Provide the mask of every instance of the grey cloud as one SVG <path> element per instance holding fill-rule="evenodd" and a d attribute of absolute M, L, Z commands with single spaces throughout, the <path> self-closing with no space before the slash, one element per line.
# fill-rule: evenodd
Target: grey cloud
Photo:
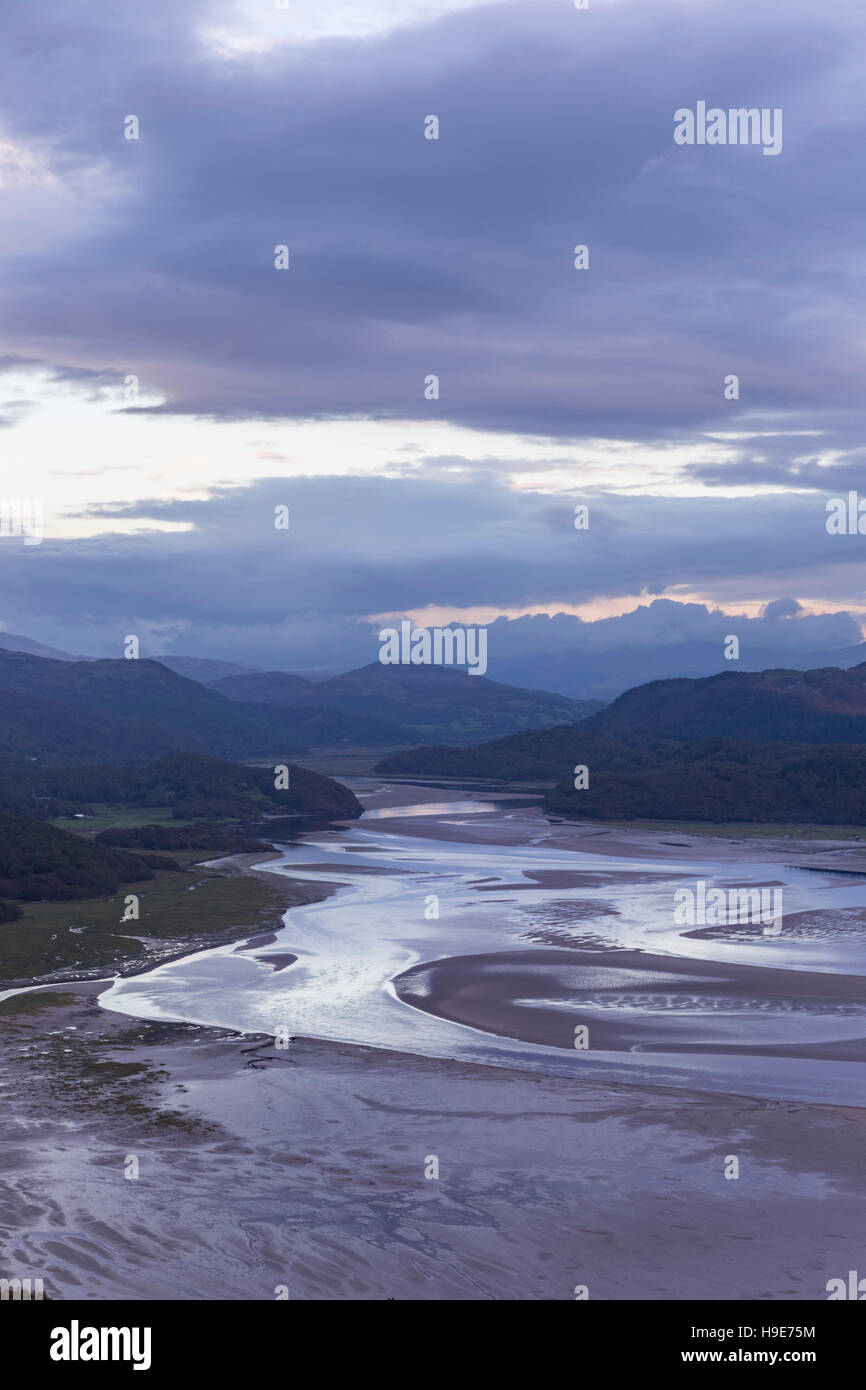
<path fill-rule="evenodd" d="M 449 419 L 490 429 L 572 437 L 588 434 L 640 437 L 736 419 L 737 405 L 722 402 L 722 378 L 732 370 L 742 377 L 743 408 L 841 410 L 859 403 L 866 364 L 859 326 L 862 193 L 855 177 L 865 131 L 862 105 L 828 118 L 828 97 L 862 38 L 863 16 L 837 0 L 820 7 L 794 0 L 783 11 L 744 0 L 684 8 L 675 1 L 604 7 L 588 25 L 567 3 L 510 4 L 466 11 L 425 26 L 358 43 L 322 43 L 228 63 L 209 57 L 200 32 L 220 18 L 213 6 L 48 2 L 13 17 L 2 67 L 5 117 L 16 135 L 49 141 L 67 177 L 102 159 L 113 202 L 66 246 L 29 247 L 12 260 L 3 295 L 3 332 L 9 344 L 80 370 L 134 370 L 169 397 L 164 409 L 223 418 L 263 415 Z M 700 98 L 785 108 L 783 156 L 770 161 L 753 149 L 677 149 L 672 143 L 673 109 Z M 591 271 L 573 271 L 570 250 L 579 241 L 591 245 Z M 142 140 L 123 141 L 120 122 L 128 111 L 141 116 Z M 273 246 L 284 241 L 292 248 L 292 271 L 272 269 Z M 442 399 L 425 403 L 421 383 L 430 371 L 441 376 Z M 425 142 L 421 122 L 429 111 L 441 118 L 441 140 Z"/>
<path fill-rule="evenodd" d="M 372 615 L 426 607 L 533 607 L 583 603 L 615 594 L 725 591 L 732 604 L 839 587 L 840 596 L 861 591 L 861 538 L 828 536 L 820 498 L 795 496 L 736 499 L 673 499 L 581 493 L 570 498 L 511 491 L 487 479 L 462 485 L 427 479 L 329 478 L 268 479 L 248 488 L 224 488 L 209 500 L 179 499 L 89 509 L 102 518 L 190 523 L 192 531 L 106 535 L 87 540 L 51 540 L 27 550 L 13 541 L 0 542 L 0 576 L 9 611 L 2 615 L 22 630 L 36 622 L 42 640 L 50 640 L 43 624 L 71 622 L 112 632 L 134 619 L 151 624 L 185 623 L 196 642 L 250 629 L 243 648 L 247 658 L 262 663 L 250 646 L 293 624 L 319 639 L 323 651 Z M 590 530 L 573 529 L 573 504 L 578 500 L 590 506 Z M 290 506 L 291 530 L 274 530 L 274 506 Z"/>

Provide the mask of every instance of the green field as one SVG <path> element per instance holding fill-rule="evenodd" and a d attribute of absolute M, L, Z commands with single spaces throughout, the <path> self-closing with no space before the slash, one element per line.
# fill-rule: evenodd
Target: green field
<path fill-rule="evenodd" d="M 173 817 L 172 808 L 168 806 L 140 807 L 120 807 L 114 808 L 107 805 L 93 805 L 94 814 L 92 818 L 61 817 L 53 819 L 50 823 L 61 829 L 85 835 L 93 835 L 105 829 L 123 828 L 153 824 L 181 826 L 187 825 L 191 822 Z"/>
<path fill-rule="evenodd" d="M 148 937 L 159 943 L 194 941 L 203 938 L 217 938 L 278 924 L 288 893 L 266 879 L 194 865 L 183 871 L 158 872 L 156 879 L 123 886 L 112 896 L 87 900 L 22 904 L 24 915 L 20 920 L 0 925 L 0 981 L 35 979 L 53 972 L 109 971 L 125 962 L 145 961 L 148 953 L 134 936 Z M 134 893 L 140 898 L 140 920 L 121 924 L 125 895 Z"/>

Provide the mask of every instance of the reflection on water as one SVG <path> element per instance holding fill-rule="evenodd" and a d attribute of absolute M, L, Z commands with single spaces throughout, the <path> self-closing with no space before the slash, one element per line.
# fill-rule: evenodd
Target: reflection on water
<path fill-rule="evenodd" d="M 674 922 L 674 892 L 685 876 L 725 887 L 742 881 L 744 866 L 733 862 L 633 859 L 545 845 L 550 827 L 542 815 L 527 814 L 527 844 L 503 845 L 390 833 L 375 824 L 394 817 L 437 818 L 448 835 L 460 836 L 452 816 L 496 815 L 513 831 L 515 800 L 467 797 L 376 808 L 357 823 L 305 832 L 268 866 L 300 879 L 341 885 L 328 901 L 292 908 L 273 948 L 298 959 L 280 972 L 241 943 L 206 951 L 118 982 L 101 998 L 104 1006 L 136 1016 L 177 1019 L 259 1033 L 278 1031 L 477 1062 L 592 1076 L 859 1104 L 865 1101 L 858 1041 L 865 1032 L 859 990 L 833 992 L 835 975 L 866 975 L 863 935 L 866 883 L 864 879 L 767 863 L 748 863 L 749 881 L 783 883 L 785 916 L 779 937 L 686 931 Z M 449 958 L 487 957 L 484 979 L 500 977 L 499 956 L 520 949 L 522 974 L 494 1021 L 455 1021 L 399 999 L 393 982 L 415 967 Z M 618 951 L 695 964 L 693 974 L 725 964 L 742 971 L 723 992 L 691 988 L 680 996 L 647 979 L 626 1002 L 620 977 L 609 997 L 586 976 L 563 976 L 560 959 L 590 942 L 594 960 Z M 535 1032 L 524 1025 L 530 1005 L 534 1011 L 589 1013 L 600 1021 L 628 1015 L 628 1036 L 610 1032 L 607 1048 L 595 1040 L 589 1052 L 525 1039 L 546 1036 L 543 1017 Z M 796 972 L 797 989 L 783 985 L 784 971 Z M 814 917 L 825 924 L 821 932 L 802 929 Z M 756 995 L 747 972 L 763 977 Z"/>
<path fill-rule="evenodd" d="M 388 818 L 399 818 L 467 814 L 489 813 L 499 810 L 533 806 L 538 805 L 538 798 L 521 798 L 517 797 L 499 798 L 492 797 L 486 800 L 480 800 L 476 798 L 435 802 L 425 802 L 408 805 L 394 805 L 366 810 L 360 819 L 364 821 Z"/>
<path fill-rule="evenodd" d="M 438 802 L 429 802 L 410 805 L 382 807 L 365 811 L 361 819 L 365 821 L 386 818 L 399 818 L 460 813 L 470 814 L 491 811 L 491 804 L 475 799 L 466 799 L 460 801 Z"/>

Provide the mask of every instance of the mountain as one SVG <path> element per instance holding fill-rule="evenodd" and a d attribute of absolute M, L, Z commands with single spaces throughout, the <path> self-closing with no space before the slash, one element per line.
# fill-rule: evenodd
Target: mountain
<path fill-rule="evenodd" d="M 576 724 L 504 738 L 467 749 L 434 745 L 392 755 L 378 763 L 377 772 L 526 781 L 557 781 L 543 805 L 556 814 L 599 820 L 647 819 L 835 824 L 866 824 L 866 663 L 847 671 L 831 668 L 802 672 L 729 673 L 700 680 L 656 681 L 629 691 L 605 709 Z M 588 768 L 588 786 L 575 789 L 573 776 L 578 766 Z"/>
<path fill-rule="evenodd" d="M 0 757 L 75 762 L 98 758 L 124 763 L 141 761 L 167 751 L 174 746 L 171 737 L 151 723 L 88 713 L 85 708 L 67 706 L 59 689 L 55 699 L 47 699 L 3 685 L 3 663 L 0 657 Z"/>
<path fill-rule="evenodd" d="M 204 658 L 177 656 L 161 656 L 154 659 L 177 674 L 204 684 L 213 684 L 221 679 L 252 674 L 256 669 L 228 661 Z"/>
<path fill-rule="evenodd" d="M 229 698 L 250 703 L 264 703 L 281 706 L 315 705 L 321 688 L 319 684 L 304 677 L 283 671 L 227 674 L 222 678 L 196 677 Z"/>
<path fill-rule="evenodd" d="M 370 666 L 321 683 L 283 673 L 250 673 L 218 679 L 217 686 L 242 681 L 245 694 L 264 681 L 263 694 L 304 695 L 304 704 L 232 700 L 218 689 L 178 675 L 162 663 L 148 660 L 100 659 L 64 662 L 0 649 L 0 756 L 71 762 L 141 763 L 172 751 L 194 751 L 230 759 L 283 757 L 321 747 L 394 747 L 434 737 L 467 744 L 501 733 L 575 720 L 601 707 L 596 703 L 577 702 L 538 691 L 521 691 L 451 669 Z M 315 693 L 316 704 L 310 705 L 307 691 Z"/>
<path fill-rule="evenodd" d="M 248 701 L 259 698 L 292 706 L 302 702 L 386 723 L 390 728 L 392 742 L 442 738 L 462 745 L 525 729 L 542 728 L 580 719 L 601 707 L 601 702 L 576 701 L 541 690 L 525 690 L 495 682 L 452 667 L 372 664 L 323 681 L 311 682 L 302 677 L 276 672 L 218 681 L 213 688 Z"/>
<path fill-rule="evenodd" d="M 637 733 L 685 741 L 711 737 L 813 743 L 866 743 L 866 662 L 847 670 L 831 667 L 808 671 L 766 670 L 758 673 L 730 672 L 697 680 L 684 679 L 654 682 L 633 688 L 586 721 L 585 729 L 614 736 Z"/>
<path fill-rule="evenodd" d="M 863 745 L 805 745 L 742 743 L 726 739 L 697 744 L 684 744 L 649 766 L 616 771 L 611 766 L 589 763 L 589 786 L 576 791 L 570 774 L 544 797 L 545 810 L 566 816 L 594 820 L 660 819 L 712 822 L 785 823 L 866 825 L 866 749 Z"/>
<path fill-rule="evenodd" d="M 490 668 L 501 681 L 523 683 L 531 669 L 534 680 L 552 690 L 566 692 L 571 696 L 592 697 L 608 702 L 637 682 L 644 683 L 659 679 L 684 677 L 699 678 L 726 671 L 731 664 L 724 658 L 722 644 L 717 642 L 691 641 L 658 646 L 624 647 L 602 651 L 556 652 L 528 659 L 500 657 L 490 663 Z M 770 649 L 741 649 L 743 669 L 761 669 L 778 664 L 779 654 Z"/>
<path fill-rule="evenodd" d="M 602 652 L 566 652 L 516 659 L 500 658 L 490 663 L 491 670 L 499 680 L 523 685 L 528 676 L 546 689 L 565 692 L 576 697 L 596 697 L 608 703 L 638 681 L 648 683 L 659 679 L 686 678 L 699 679 L 729 673 L 731 663 L 723 657 L 722 643 L 690 641 L 657 647 L 625 647 Z M 846 668 L 866 661 L 866 643 L 833 651 L 807 652 L 801 656 L 769 647 L 743 644 L 738 665 L 739 672 L 756 672 L 776 668 L 803 670 L 831 665 Z"/>
<path fill-rule="evenodd" d="M 797 670 L 817 669 L 832 666 L 847 669 L 866 662 L 866 641 L 851 646 L 835 650 L 810 651 L 801 659 L 786 661 L 783 665 Z"/>
<path fill-rule="evenodd" d="M 22 652 L 55 660 L 70 661 L 86 660 L 87 658 L 72 655 L 64 651 L 41 644 L 21 635 L 7 632 L 0 632 L 0 649 Z"/>
<path fill-rule="evenodd" d="M 151 661 L 103 660 L 63 662 L 0 650 L 0 753 L 70 762 L 94 760 L 134 764 L 173 750 L 183 749 L 236 758 L 282 756 L 307 749 L 287 711 L 236 703 Z"/>
<path fill-rule="evenodd" d="M 524 615 L 516 618 L 499 617 L 488 626 L 488 674 L 491 678 L 521 686 L 529 684 L 576 698 L 598 698 L 608 702 L 630 687 L 660 679 L 701 678 L 731 669 L 724 653 L 727 634 L 737 634 L 740 645 L 739 671 L 757 672 L 778 668 L 803 670 L 832 665 L 844 668 L 866 660 L 860 625 L 850 613 L 813 614 L 795 599 L 774 600 L 759 616 L 731 615 L 699 604 L 659 598 L 626 613 L 589 622 L 569 613 Z"/>
<path fill-rule="evenodd" d="M 467 748 L 433 745 L 391 754 L 376 764 L 376 773 L 474 779 L 478 778 L 520 782 L 556 782 L 565 776 L 578 761 L 608 768 L 629 767 L 644 763 L 658 750 L 659 757 L 679 745 L 666 739 L 617 739 L 586 731 L 585 722 L 512 735 Z"/>
<path fill-rule="evenodd" d="M 335 705 L 319 700 L 321 684 L 287 672 L 274 671 L 263 673 L 244 672 L 205 681 L 211 689 L 233 700 L 291 710 L 293 726 L 300 741 L 310 747 L 337 747 L 342 744 L 369 748 L 398 746 L 413 742 L 412 731 L 384 719 L 364 717 L 351 709 L 351 700 L 342 705 Z"/>
<path fill-rule="evenodd" d="M 413 730 L 383 720 L 354 715 L 337 709 L 297 706 L 285 710 L 291 717 L 299 739 L 312 748 L 332 748 L 347 744 L 357 748 L 390 748 L 412 744 Z"/>

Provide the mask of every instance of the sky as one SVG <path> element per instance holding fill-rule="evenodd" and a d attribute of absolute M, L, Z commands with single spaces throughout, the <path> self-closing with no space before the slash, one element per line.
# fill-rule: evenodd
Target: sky
<path fill-rule="evenodd" d="M 863 536 L 827 534 L 826 502 L 865 487 L 862 409 L 866 368 L 863 155 L 866 12 L 850 0 L 599 0 L 476 4 L 469 0 L 241 1 L 48 0 L 8 12 L 0 46 L 0 509 L 12 499 L 38 499 L 45 517 L 42 544 L 0 534 L 0 624 L 54 646 L 94 655 L 119 655 L 125 634 L 140 634 L 143 654 L 186 653 L 291 669 L 344 666 L 375 658 L 374 627 L 388 615 L 464 623 L 562 612 L 582 618 L 580 641 L 658 643 L 717 634 L 721 614 L 743 615 L 798 651 L 857 642 L 865 619 Z M 782 111 L 783 148 L 771 158 L 755 145 L 677 145 L 674 112 L 698 104 Z M 574 528 L 575 505 L 588 507 L 589 528 Z M 277 506 L 289 508 L 289 530 L 274 529 Z M 575 246 L 588 247 L 588 268 L 575 268 Z"/>

